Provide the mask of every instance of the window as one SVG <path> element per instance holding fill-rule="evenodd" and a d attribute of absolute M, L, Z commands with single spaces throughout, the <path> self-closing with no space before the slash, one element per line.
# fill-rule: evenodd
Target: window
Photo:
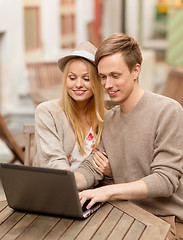
<path fill-rule="evenodd" d="M 24 32 L 25 46 L 25 51 L 36 50 L 40 48 L 41 48 L 41 40 L 40 21 L 40 14 L 41 0 L 23 0 L 24 8 Z"/>
<path fill-rule="evenodd" d="M 75 0 L 60 0 L 60 12 L 61 30 L 61 48 L 74 48 L 75 46 L 75 17 L 76 11 L 75 4 Z"/>
<path fill-rule="evenodd" d="M 40 33 L 40 25 L 39 16 L 40 16 L 39 12 L 39 8 L 37 7 L 25 7 L 24 12 L 24 24 L 25 42 L 25 46 L 26 50 L 30 50 L 38 48 L 41 46 Z"/>

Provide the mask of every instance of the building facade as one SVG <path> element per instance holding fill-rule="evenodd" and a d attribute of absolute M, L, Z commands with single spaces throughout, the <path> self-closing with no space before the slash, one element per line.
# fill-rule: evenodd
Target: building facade
<path fill-rule="evenodd" d="M 29 96 L 29 82 L 26 64 L 31 62 L 50 61 L 55 61 L 73 48 L 81 41 L 88 40 L 97 45 L 101 41 L 113 33 L 122 31 L 123 20 L 126 25 L 126 32 L 136 38 L 141 40 L 150 38 L 151 27 L 152 25 L 153 5 L 155 0 L 148 1 L 130 0 L 126 1 L 125 8 L 125 19 L 123 15 L 123 0 L 29 0 L 0 0 L 0 112 L 8 119 L 10 119 L 10 127 L 15 128 L 15 123 L 21 121 L 22 123 L 33 121 L 34 113 L 34 106 L 32 101 Z M 141 21 L 139 27 L 139 13 L 146 17 L 146 21 Z M 143 1 L 143 11 L 139 11 Z"/>

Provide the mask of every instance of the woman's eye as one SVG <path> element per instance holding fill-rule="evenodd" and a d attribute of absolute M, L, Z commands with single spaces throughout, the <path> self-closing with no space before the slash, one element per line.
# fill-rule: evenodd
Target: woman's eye
<path fill-rule="evenodd" d="M 73 76 L 69 76 L 69 77 L 70 80 L 74 80 L 77 79 Z"/>
<path fill-rule="evenodd" d="M 85 82 L 86 81 L 89 81 L 89 77 L 84 77 Z"/>

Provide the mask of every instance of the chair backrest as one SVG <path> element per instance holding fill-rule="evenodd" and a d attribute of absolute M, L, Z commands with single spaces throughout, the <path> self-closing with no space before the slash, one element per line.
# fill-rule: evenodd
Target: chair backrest
<path fill-rule="evenodd" d="M 166 82 L 165 87 L 162 93 L 162 94 L 166 96 L 174 99 L 180 103 L 183 107 L 183 70 L 175 68 L 172 68 L 169 72 L 167 81 Z"/>
<path fill-rule="evenodd" d="M 35 128 L 34 124 L 24 124 L 24 133 L 26 137 L 25 138 L 26 143 L 25 146 L 25 158 L 24 165 L 32 166 L 33 162 L 36 152 L 36 145 L 34 139 L 35 132 Z"/>
<path fill-rule="evenodd" d="M 53 86 L 57 86 L 61 84 L 62 73 L 59 68 L 57 62 L 43 62 L 39 63 L 33 63 L 27 64 L 27 68 L 29 73 L 30 85 L 31 90 L 35 90 L 39 89 L 48 88 Z"/>
<path fill-rule="evenodd" d="M 114 102 L 110 100 L 105 100 L 104 103 L 105 108 L 108 110 L 109 110 L 115 106 L 120 104 Z"/>
<path fill-rule="evenodd" d="M 29 83 L 30 81 L 30 89 L 29 93 L 32 99 L 36 106 L 41 102 L 51 99 L 56 98 L 61 96 L 61 89 L 62 73 L 59 68 L 57 62 L 41 62 L 39 63 L 33 63 L 27 64 Z"/>
<path fill-rule="evenodd" d="M 4 120 L 2 115 L 0 113 L 0 137 L 7 145 L 13 154 L 14 156 L 14 160 L 20 160 L 23 164 L 24 162 L 24 154 L 23 152 L 15 140 L 13 136 L 9 130 Z"/>

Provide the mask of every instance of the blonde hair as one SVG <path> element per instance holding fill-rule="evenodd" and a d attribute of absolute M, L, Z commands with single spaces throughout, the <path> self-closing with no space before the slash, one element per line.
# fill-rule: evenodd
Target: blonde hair
<path fill-rule="evenodd" d="M 81 60 L 82 61 L 86 64 L 89 74 L 90 84 L 91 82 L 91 88 L 93 92 L 93 96 L 87 100 L 89 101 L 88 102 L 86 106 L 86 115 L 90 125 L 92 128 L 94 134 L 95 142 L 95 147 L 99 144 L 103 126 L 104 112 L 104 95 L 103 88 L 100 82 L 100 80 L 96 66 L 88 61 L 84 59 L 79 57 L 78 58 L 74 57 L 76 58 L 71 59 L 66 65 L 64 69 L 62 80 L 62 107 L 67 117 L 67 118 L 71 125 L 75 134 L 79 150 L 82 155 L 85 153 L 84 150 L 84 142 L 85 138 L 84 133 L 79 120 L 78 111 L 76 101 L 72 98 L 70 96 L 67 92 L 66 87 L 66 81 L 69 69 L 71 63 L 77 59 Z"/>

